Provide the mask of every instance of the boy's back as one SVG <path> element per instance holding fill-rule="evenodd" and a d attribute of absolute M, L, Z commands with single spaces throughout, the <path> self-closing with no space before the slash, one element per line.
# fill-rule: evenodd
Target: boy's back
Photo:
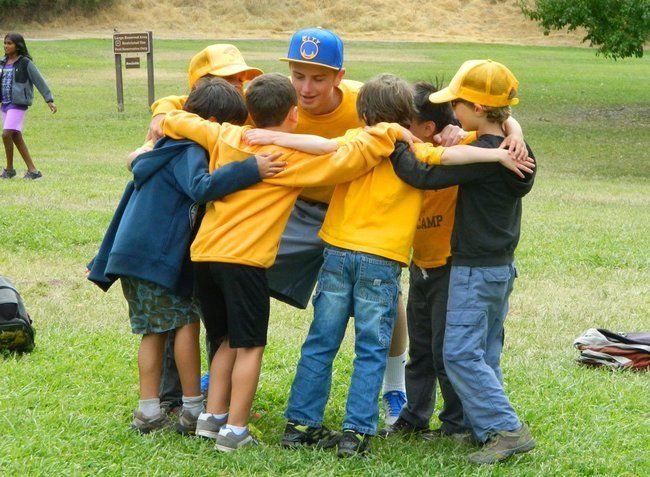
<path fill-rule="evenodd" d="M 454 265 L 483 266 L 492 266 L 511 262 L 514 258 L 514 252 L 519 240 L 522 208 L 521 198 L 531 190 L 535 177 L 535 172 L 522 179 L 496 163 L 467 165 L 464 173 L 466 178 L 459 188 L 456 210 L 454 231 L 452 235 L 452 256 Z M 471 145 L 486 148 L 498 148 L 504 137 L 492 135 L 482 135 Z M 532 151 L 528 146 L 528 156 L 534 158 Z M 449 175 L 455 174 L 453 169 Z"/>

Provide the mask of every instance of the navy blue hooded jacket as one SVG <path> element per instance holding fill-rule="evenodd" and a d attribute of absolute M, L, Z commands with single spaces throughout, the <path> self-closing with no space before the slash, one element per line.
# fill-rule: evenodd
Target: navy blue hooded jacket
<path fill-rule="evenodd" d="M 133 163 L 134 180 L 128 184 L 103 240 L 100 250 L 89 266 L 89 279 L 106 291 L 119 276 L 128 276 L 151 281 L 182 295 L 190 295 L 192 286 L 188 250 L 199 205 L 217 199 L 261 181 L 254 156 L 242 162 L 235 162 L 226 165 L 209 174 L 208 169 L 208 158 L 204 149 L 192 141 L 164 138 L 157 142 L 153 150 L 139 156 Z"/>

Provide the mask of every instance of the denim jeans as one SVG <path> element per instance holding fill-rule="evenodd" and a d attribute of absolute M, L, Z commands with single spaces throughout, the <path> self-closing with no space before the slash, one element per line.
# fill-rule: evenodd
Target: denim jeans
<path fill-rule="evenodd" d="M 461 399 L 465 415 L 478 439 L 485 442 L 489 433 L 499 431 L 512 431 L 518 429 L 521 424 L 504 391 L 500 360 L 504 337 L 504 323 L 508 310 L 508 301 L 516 275 L 514 263 L 504 266 L 482 267 L 452 266 L 450 280 L 443 354 L 447 374 L 454 388 Z"/>
<path fill-rule="evenodd" d="M 355 339 L 355 357 L 343 424 L 343 428 L 366 434 L 375 435 L 379 413 L 378 400 L 397 311 L 397 304 L 401 266 L 396 262 L 373 255 L 330 247 L 326 247 L 315 295 L 313 299 L 314 318 L 302 349 L 295 377 L 292 385 L 285 417 L 291 421 L 310 426 L 320 426 L 331 388 L 332 364 L 344 336 L 349 317 L 354 315 Z"/>

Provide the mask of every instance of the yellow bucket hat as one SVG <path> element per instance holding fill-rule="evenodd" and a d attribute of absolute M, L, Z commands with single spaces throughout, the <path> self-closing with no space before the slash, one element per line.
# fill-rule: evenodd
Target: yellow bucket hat
<path fill-rule="evenodd" d="M 499 107 L 518 105 L 519 99 L 515 97 L 519 83 L 510 70 L 502 64 L 489 60 L 472 60 L 464 62 L 450 82 L 449 86 L 429 95 L 429 101 L 433 103 L 442 103 L 451 101 L 459 98 L 470 102 L 488 106 Z"/>
<path fill-rule="evenodd" d="M 215 44 L 207 47 L 192 58 L 189 66 L 188 75 L 190 88 L 192 88 L 198 79 L 209 74 L 216 76 L 223 77 L 234 75 L 243 72 L 247 73 L 245 80 L 248 81 L 262 74 L 262 70 L 248 66 L 238 48 L 233 45 L 227 44 Z"/>

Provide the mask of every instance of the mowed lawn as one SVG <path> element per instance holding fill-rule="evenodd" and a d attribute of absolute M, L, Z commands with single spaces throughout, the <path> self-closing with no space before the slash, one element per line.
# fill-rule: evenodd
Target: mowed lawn
<path fill-rule="evenodd" d="M 60 111 L 53 117 L 39 98 L 28 114 L 25 138 L 45 178 L 36 182 L 0 181 L 0 273 L 11 277 L 22 293 L 36 324 L 38 345 L 30 356 L 0 358 L 0 475 L 414 475 L 548 475 L 577 476 L 647 475 L 650 468 L 650 382 L 647 374 L 583 368 L 576 364 L 572 340 L 591 326 L 623 331 L 650 329 L 650 215 L 650 96 L 647 83 L 650 67 L 648 58 L 613 62 L 595 56 L 592 50 L 489 45 L 351 42 L 346 45 L 347 77 L 363 81 L 380 72 L 392 72 L 410 80 L 449 78 L 465 59 L 488 57 L 507 64 L 519 78 L 521 103 L 513 109 L 539 162 L 537 184 L 524 201 L 523 233 L 517 256 L 520 277 L 511 300 L 503 362 L 507 392 L 522 419 L 528 422 L 538 443 L 535 451 L 495 467 L 471 467 L 464 458 L 473 448 L 444 439 L 434 443 L 396 438 L 374 441 L 372 457 L 340 461 L 331 452 L 285 451 L 278 446 L 284 425 L 282 415 L 301 346 L 310 322 L 312 309 L 301 311 L 273 302 L 269 341 L 251 425 L 265 446 L 228 455 L 218 454 L 211 443 L 170 433 L 144 438 L 127 429 L 138 397 L 136 354 L 139 339 L 130 333 L 125 302 L 117 285 L 106 295 L 83 278 L 85 265 L 95 252 L 129 175 L 123 163 L 127 153 L 142 143 L 148 121 L 145 69 L 125 71 L 125 113 L 116 113 L 114 66 L 110 40 L 29 41 L 36 62 L 52 88 Z M 212 41 L 155 41 L 156 97 L 186 92 L 186 68 L 191 55 Z M 353 355 L 353 336 L 347 336 L 337 361 L 325 424 L 337 428 L 342 420 Z M 286 43 L 275 41 L 235 41 L 250 63 L 269 71 L 287 72 L 287 65 L 276 60 L 285 54 Z M 15 158 L 21 176 L 24 171 L 20 157 Z"/>

